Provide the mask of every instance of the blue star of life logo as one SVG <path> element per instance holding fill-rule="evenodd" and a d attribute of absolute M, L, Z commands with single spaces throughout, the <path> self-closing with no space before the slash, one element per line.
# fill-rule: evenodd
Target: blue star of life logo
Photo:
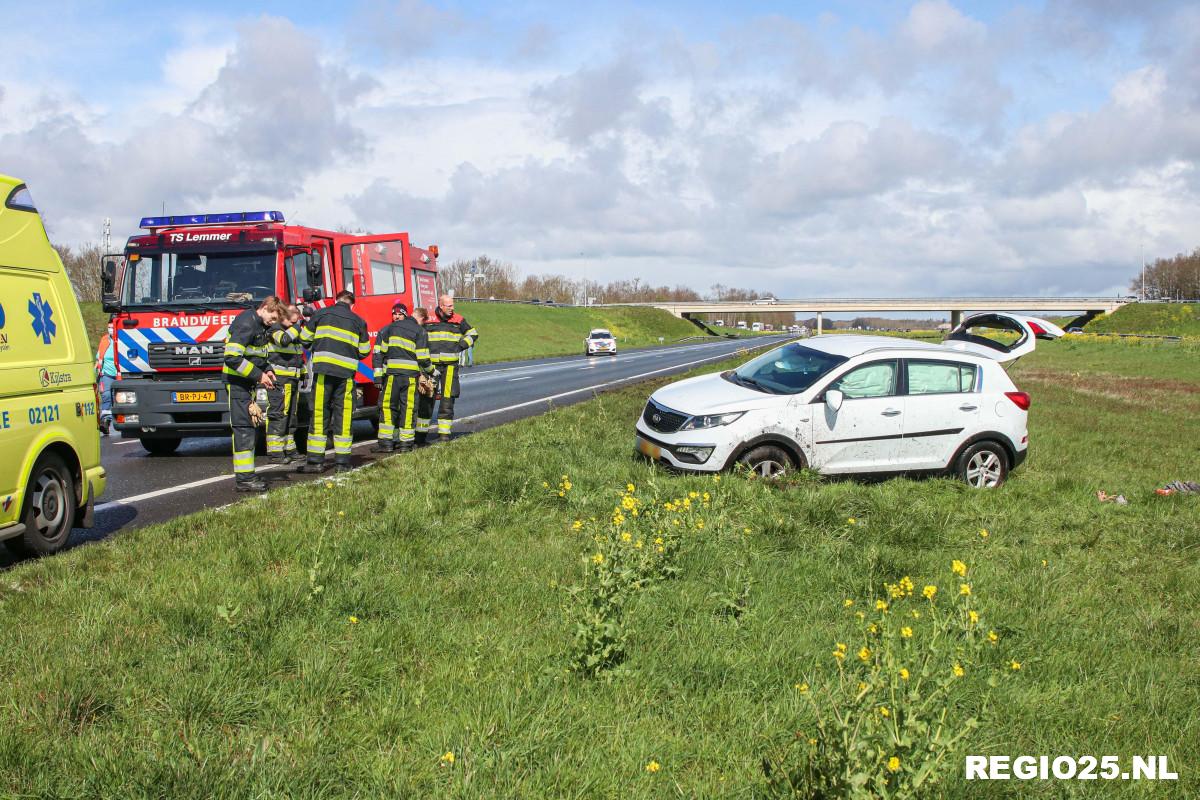
<path fill-rule="evenodd" d="M 35 336 L 41 337 L 44 344 L 50 344 L 56 333 L 56 324 L 53 320 L 53 310 L 49 303 L 43 300 L 40 293 L 34 293 L 28 303 L 28 310 L 32 317 L 32 325 Z"/>

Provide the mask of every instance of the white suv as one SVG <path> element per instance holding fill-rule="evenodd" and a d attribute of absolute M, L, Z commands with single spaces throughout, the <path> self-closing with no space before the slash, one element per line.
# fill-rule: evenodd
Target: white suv
<path fill-rule="evenodd" d="M 1051 339 L 1064 335 L 1059 327 L 1042 319 L 990 312 L 969 317 L 940 344 L 878 336 L 826 335 L 787 344 L 755 358 L 735 370 L 688 379 L 666 386 L 652 395 L 636 425 L 638 452 L 677 469 L 716 472 L 740 463 L 763 477 L 775 477 L 800 466 L 828 474 L 908 472 L 953 473 L 977 489 L 997 487 L 1027 456 L 1029 395 L 1018 390 L 1001 365 L 1032 351 L 1038 338 Z"/>

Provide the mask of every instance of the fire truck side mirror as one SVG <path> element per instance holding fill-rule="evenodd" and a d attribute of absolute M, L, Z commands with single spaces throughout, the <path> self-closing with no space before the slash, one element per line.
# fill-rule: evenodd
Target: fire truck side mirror
<path fill-rule="evenodd" d="M 102 303 L 102 310 L 107 313 L 114 313 L 120 310 L 118 299 L 115 294 L 118 263 L 115 258 L 104 258 L 101 263 Z"/>
<path fill-rule="evenodd" d="M 310 287 L 320 287 L 323 283 L 322 279 L 323 273 L 323 255 L 321 250 L 314 248 L 311 253 L 308 266 L 307 275 L 308 282 Z"/>
<path fill-rule="evenodd" d="M 313 303 L 322 299 L 322 291 L 320 287 L 308 287 L 303 290 L 302 297 L 305 303 Z"/>

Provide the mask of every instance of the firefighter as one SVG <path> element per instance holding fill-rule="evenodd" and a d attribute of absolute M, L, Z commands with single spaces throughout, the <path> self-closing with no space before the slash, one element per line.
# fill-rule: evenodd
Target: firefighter
<path fill-rule="evenodd" d="M 392 306 L 392 322 L 379 331 L 376 340 L 374 364 L 376 380 L 382 384 L 380 399 L 380 421 L 377 445 L 372 448 L 374 452 L 411 452 L 415 439 L 414 423 L 417 403 L 417 380 L 419 375 L 432 373 L 427 333 L 420 323 L 408 314 L 408 308 L 401 300 Z"/>
<path fill-rule="evenodd" d="M 458 358 L 460 352 L 474 346 L 479 334 L 461 315 L 454 313 L 454 298 L 450 295 L 442 295 L 436 308 L 425 324 L 428 337 L 431 360 L 438 371 L 438 378 L 436 396 L 440 398 L 437 414 L 439 441 L 450 441 L 455 400 L 460 394 Z M 422 397 L 418 413 L 420 431 L 430 432 L 433 398 Z"/>
<path fill-rule="evenodd" d="M 223 376 L 226 383 L 232 433 L 233 460 L 236 490 L 261 492 L 267 488 L 265 482 L 255 475 L 254 453 L 256 441 L 256 429 L 263 419 L 263 410 L 256 402 L 257 387 L 262 386 L 269 390 L 275 387 L 275 377 L 268 363 L 268 348 L 270 327 L 278 323 L 285 313 L 285 308 L 278 297 L 270 296 L 256 309 L 247 309 L 237 316 L 229 327 L 224 346 Z"/>
<path fill-rule="evenodd" d="M 274 464 L 286 464 L 300 457 L 292 434 L 295 428 L 299 402 L 298 391 L 299 381 L 303 368 L 303 348 L 299 341 L 302 329 L 302 319 L 300 309 L 295 305 L 287 305 L 286 310 L 286 319 L 272 327 L 268 349 L 268 362 L 275 377 L 275 387 L 268 390 L 268 402 L 266 443 L 269 461 Z"/>
<path fill-rule="evenodd" d="M 342 472 L 350 469 L 355 376 L 360 362 L 370 353 L 370 342 L 366 322 L 350 308 L 356 300 L 352 292 L 344 290 L 336 294 L 336 303 L 315 312 L 302 327 L 300 339 L 310 350 L 310 359 L 314 374 L 312 394 L 312 416 L 307 443 L 307 463 L 299 470 L 306 473 L 324 472 L 324 458 L 328 434 L 333 433 L 336 471 Z"/>

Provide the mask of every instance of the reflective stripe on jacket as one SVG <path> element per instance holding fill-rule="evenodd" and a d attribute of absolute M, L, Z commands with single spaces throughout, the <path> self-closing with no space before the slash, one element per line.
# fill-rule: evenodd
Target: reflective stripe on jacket
<path fill-rule="evenodd" d="M 271 327 L 268 348 L 268 362 L 277 376 L 291 378 L 299 377 L 303 370 L 303 348 L 300 342 L 302 328 L 301 323 L 290 326 L 278 325 Z"/>
<path fill-rule="evenodd" d="M 430 356 L 434 364 L 444 364 L 457 363 L 459 352 L 473 346 L 478 337 L 478 332 L 460 315 L 456 313 L 445 319 L 441 319 L 436 308 L 425 325 L 428 336 Z"/>
<path fill-rule="evenodd" d="M 374 366 L 375 377 L 379 378 L 386 374 L 407 374 L 415 377 L 420 372 L 428 372 L 432 370 L 431 360 L 427 334 L 423 327 L 411 316 L 391 323 L 379 332 L 376 339 Z"/>
<path fill-rule="evenodd" d="M 247 384 L 257 383 L 265 370 L 270 369 L 267 363 L 269 331 L 255 310 L 247 309 L 239 314 L 230 325 L 225 339 L 223 373 L 226 381 Z"/>
<path fill-rule="evenodd" d="M 315 373 L 344 378 L 352 377 L 357 371 L 359 362 L 370 354 L 371 348 L 366 322 L 345 303 L 338 302 L 319 310 L 307 321 L 300 333 L 300 341 L 310 348 L 310 358 Z"/>

